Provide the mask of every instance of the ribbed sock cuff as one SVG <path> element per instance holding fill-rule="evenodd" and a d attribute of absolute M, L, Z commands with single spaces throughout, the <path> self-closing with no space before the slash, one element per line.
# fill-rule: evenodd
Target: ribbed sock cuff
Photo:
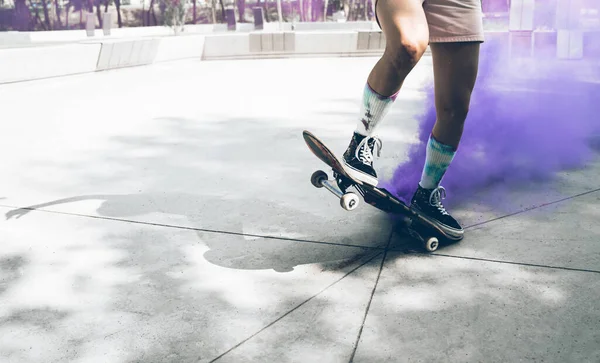
<path fill-rule="evenodd" d="M 381 100 L 388 100 L 395 101 L 400 91 L 398 91 L 395 93 L 389 96 L 385 96 L 378 93 L 370 86 L 368 82 L 366 82 L 365 88 L 371 93 Z"/>
<path fill-rule="evenodd" d="M 430 135 L 427 146 L 426 155 L 426 159 L 420 183 L 421 187 L 428 189 L 435 189 L 440 183 L 454 157 L 456 150 L 454 147 L 443 144 L 436 140 L 434 136 Z"/>
<path fill-rule="evenodd" d="M 390 96 L 383 96 L 374 91 L 367 82 L 364 89 L 363 94 L 360 117 L 357 123 L 355 132 L 356 132 L 364 136 L 368 136 L 372 134 L 378 124 L 382 121 L 389 111 L 397 96 L 398 92 Z"/>

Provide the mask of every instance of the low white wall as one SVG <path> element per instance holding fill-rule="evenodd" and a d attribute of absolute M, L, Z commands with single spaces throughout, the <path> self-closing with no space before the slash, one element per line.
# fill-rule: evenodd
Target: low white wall
<path fill-rule="evenodd" d="M 63 45 L 40 47 L 14 48 L 0 50 L 0 83 L 5 83 L 84 73 L 95 71 L 100 52 L 101 44 L 70 44 Z"/>
<path fill-rule="evenodd" d="M 346 56 L 362 54 L 379 54 L 384 50 L 385 42 L 380 31 L 283 31 L 279 32 L 253 32 L 247 34 L 207 35 L 205 40 L 204 53 L 203 59 L 208 60 L 243 58 L 306 56 Z"/>
<path fill-rule="evenodd" d="M 358 21 L 354 22 L 300 22 L 292 24 L 292 29 L 298 31 L 317 31 L 328 30 L 333 31 L 338 30 L 373 30 L 377 31 L 380 30 L 376 22 L 366 21 Z"/>
<path fill-rule="evenodd" d="M 193 58 L 202 59 L 203 55 L 206 35 L 184 35 L 183 36 L 171 37 L 165 37 L 160 39 L 158 46 L 156 57 L 154 61 L 157 62 L 169 61 L 182 59 Z"/>
<path fill-rule="evenodd" d="M 0 49 L 0 83 L 19 81 L 144 65 L 160 62 L 184 59 L 208 60 L 282 57 L 380 55 L 385 48 L 385 38 L 380 30 L 350 31 L 275 31 L 231 32 L 202 34 L 186 33 L 180 36 L 146 37 L 84 41 L 76 44 Z M 586 50 L 579 46 L 582 42 L 580 33 L 559 34 L 546 32 L 494 32 L 485 34 L 487 39 L 500 41 L 508 45 L 510 52 L 536 56 L 538 52 L 563 58 L 581 58 Z M 588 57 L 594 57 L 590 50 Z M 572 42 L 573 36 L 578 42 Z"/>
<path fill-rule="evenodd" d="M 203 35 L 190 32 L 179 36 L 147 37 L 97 40 L 87 40 L 79 44 L 0 49 L 0 83 L 105 70 L 151 64 L 157 62 L 194 58 L 207 60 L 245 58 L 256 58 L 274 56 L 345 56 L 367 52 L 378 52 L 382 51 L 381 32 L 331 31 L 309 31 L 303 32 L 281 31 L 273 32 L 263 31 L 245 32 L 228 32 Z M 44 62 L 37 61 L 44 58 Z"/>
<path fill-rule="evenodd" d="M 87 42 L 84 44 L 95 44 L 100 46 L 96 67 L 93 71 L 101 71 L 119 68 L 153 64 L 154 63 L 181 59 L 194 58 L 202 59 L 204 48 L 204 35 L 185 35 L 183 36 L 170 36 L 158 38 L 144 38 L 132 40 L 128 39 L 107 40 L 99 42 Z"/>
<path fill-rule="evenodd" d="M 353 31 L 320 32 L 314 31 L 316 32 L 295 32 L 295 47 L 294 52 L 300 54 L 325 54 L 330 53 L 341 54 L 352 53 L 357 50 L 358 33 Z"/>
<path fill-rule="evenodd" d="M 31 43 L 30 32 L 21 32 L 11 31 L 9 32 L 0 32 L 0 46 L 11 46 L 23 44 L 27 44 Z"/>
<path fill-rule="evenodd" d="M 204 59 L 215 59 L 227 57 L 244 56 L 250 55 L 250 38 L 248 34 L 213 34 L 215 35 L 206 36 L 204 46 Z"/>
<path fill-rule="evenodd" d="M 101 51 L 98 59 L 97 66 L 95 70 L 99 71 L 126 67 L 153 64 L 158 50 L 159 40 L 157 39 L 147 38 L 149 39 L 131 40 L 107 41 L 101 43 Z"/>
<path fill-rule="evenodd" d="M 563 29 L 557 31 L 557 54 L 558 58 L 563 59 L 579 59 L 583 58 L 584 52 L 584 35 L 582 31 L 578 30 L 561 30 Z"/>

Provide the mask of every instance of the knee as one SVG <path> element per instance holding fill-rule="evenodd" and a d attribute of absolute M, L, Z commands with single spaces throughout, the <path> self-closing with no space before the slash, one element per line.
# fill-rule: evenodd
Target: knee
<path fill-rule="evenodd" d="M 428 44 L 428 40 L 426 37 L 414 36 L 402 36 L 398 41 L 388 42 L 385 53 L 386 52 L 394 68 L 400 72 L 405 71 L 410 71 L 418 62 L 426 51 Z"/>
<path fill-rule="evenodd" d="M 469 97 L 456 97 L 447 101 L 443 101 L 438 109 L 438 118 L 440 119 L 458 126 L 464 124 L 469 112 Z"/>

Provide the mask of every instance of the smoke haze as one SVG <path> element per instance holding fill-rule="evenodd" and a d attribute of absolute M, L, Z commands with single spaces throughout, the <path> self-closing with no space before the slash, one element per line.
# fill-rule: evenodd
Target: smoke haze
<path fill-rule="evenodd" d="M 559 171 L 583 167 L 597 155 L 592 142 L 595 135 L 600 132 L 600 64 L 587 61 L 557 60 L 553 55 L 545 58 L 527 59 L 508 59 L 502 55 L 509 53 L 498 42 L 486 41 L 481 48 L 481 53 L 479 74 L 462 140 L 457 153 L 442 182 L 448 193 L 448 205 L 455 204 L 477 191 L 493 184 L 508 187 L 533 182 L 548 181 Z M 383 185 L 404 200 L 409 202 L 420 178 L 425 158 L 425 147 L 436 118 L 433 99 L 433 85 L 427 85 L 427 110 L 420 116 L 419 143 L 411 146 L 407 161 L 397 167 L 392 178 Z"/>

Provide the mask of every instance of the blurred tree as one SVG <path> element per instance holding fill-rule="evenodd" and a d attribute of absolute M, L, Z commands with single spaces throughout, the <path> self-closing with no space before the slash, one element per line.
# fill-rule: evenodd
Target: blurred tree
<path fill-rule="evenodd" d="M 15 8 L 13 22 L 13 29 L 19 31 L 26 31 L 30 29 L 31 17 L 31 9 L 27 5 L 25 0 L 15 0 Z"/>
<path fill-rule="evenodd" d="M 115 6 L 116 6 L 117 14 L 118 27 L 121 28 L 122 28 L 123 24 L 122 23 L 122 19 L 120 7 L 121 7 L 121 0 L 114 0 Z"/>
<path fill-rule="evenodd" d="M 246 0 L 237 0 L 237 3 L 239 18 L 238 22 L 246 22 L 245 17 L 246 4 Z"/>
<path fill-rule="evenodd" d="M 57 20 L 57 28 L 59 29 L 63 29 L 61 18 L 61 11 L 60 6 L 58 0 L 54 0 L 54 4 L 55 12 Z"/>

